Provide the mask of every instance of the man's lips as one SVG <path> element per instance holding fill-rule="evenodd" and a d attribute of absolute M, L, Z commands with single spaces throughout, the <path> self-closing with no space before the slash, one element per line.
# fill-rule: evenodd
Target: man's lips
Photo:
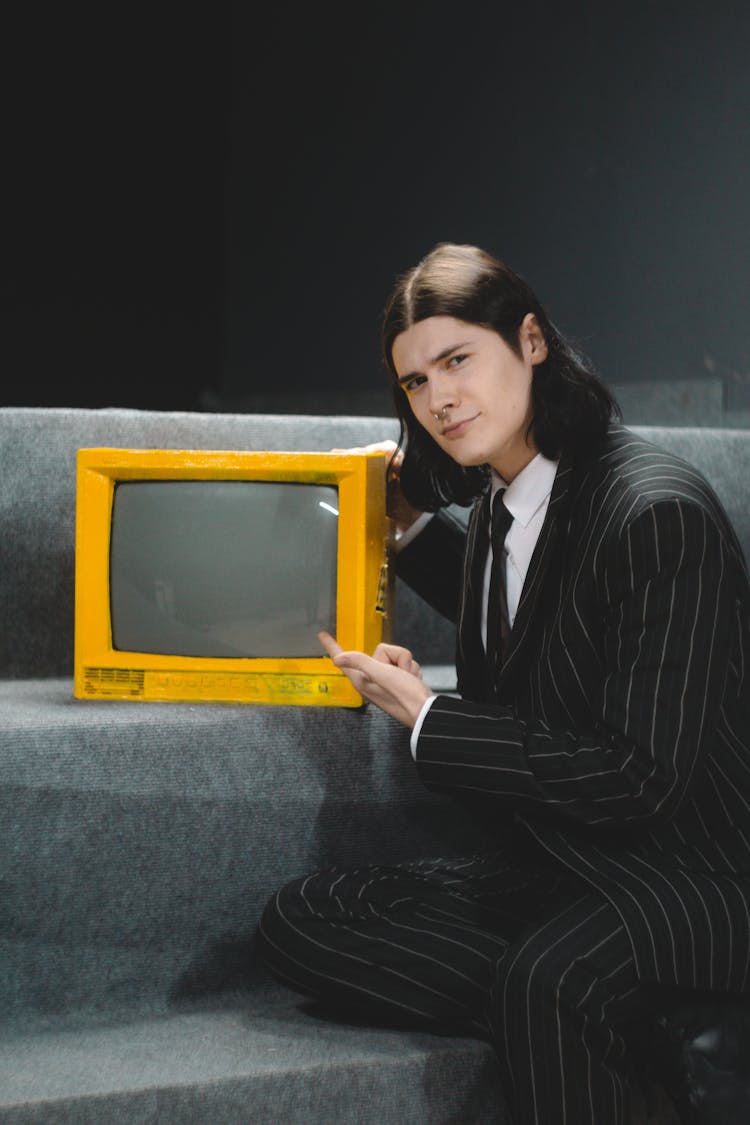
<path fill-rule="evenodd" d="M 449 440 L 463 436 L 466 430 L 478 415 L 474 415 L 466 419 L 451 423 L 443 429 L 442 436 Z"/>

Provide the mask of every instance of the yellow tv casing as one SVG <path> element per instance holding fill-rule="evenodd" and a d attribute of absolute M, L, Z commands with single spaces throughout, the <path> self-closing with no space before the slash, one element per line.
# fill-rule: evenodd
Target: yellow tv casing
<path fill-rule="evenodd" d="M 74 696 L 79 699 L 215 702 L 359 707 L 364 701 L 348 679 L 323 652 L 317 657 L 201 657 L 121 651 L 113 648 L 110 612 L 110 529 L 115 486 L 119 481 L 262 480 L 336 485 L 339 507 L 336 607 L 337 639 L 344 649 L 372 652 L 379 642 L 390 638 L 392 583 L 389 576 L 390 524 L 385 512 L 385 454 L 376 453 L 265 452 L 91 448 L 77 451 Z"/>

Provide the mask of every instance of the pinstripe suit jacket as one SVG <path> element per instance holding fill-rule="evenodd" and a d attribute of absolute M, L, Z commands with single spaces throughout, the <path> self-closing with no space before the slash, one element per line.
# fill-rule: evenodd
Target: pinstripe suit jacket
<path fill-rule="evenodd" d="M 486 548 L 478 546 L 478 503 L 462 543 L 454 523 L 439 514 L 405 551 L 398 571 L 445 614 L 457 613 L 457 664 L 461 698 L 439 695 L 428 714 L 417 743 L 417 768 L 425 785 L 480 806 L 499 827 L 510 819 L 523 822 L 545 848 L 611 900 L 626 923 L 641 978 L 701 989 L 750 991 L 750 591 L 743 553 L 720 503 L 703 477 L 686 463 L 616 425 L 598 449 L 559 465 L 545 521 L 526 580 L 493 702 L 483 700 L 475 569 Z M 438 580 L 434 581 L 436 551 L 446 560 Z"/>

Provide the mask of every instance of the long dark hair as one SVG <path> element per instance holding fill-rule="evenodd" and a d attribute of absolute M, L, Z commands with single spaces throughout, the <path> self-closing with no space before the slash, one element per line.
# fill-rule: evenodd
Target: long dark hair
<path fill-rule="evenodd" d="M 528 284 L 501 261 L 476 246 L 440 243 L 415 267 L 400 277 L 387 303 L 382 328 L 383 358 L 392 378 L 393 397 L 400 424 L 399 446 L 405 450 L 400 473 L 401 488 L 413 507 L 430 512 L 451 503 L 467 505 L 487 486 L 488 466 L 462 467 L 442 450 L 414 416 L 407 395 L 400 385 L 391 353 L 395 339 L 413 324 L 433 316 L 448 316 L 495 330 L 515 353 L 520 356 L 519 329 L 527 313 L 534 313 L 547 345 L 548 357 L 534 368 L 532 383 L 533 417 L 529 428 L 537 448 L 545 457 L 556 460 L 564 453 L 584 449 L 600 439 L 612 419 L 621 417 L 619 405 L 592 369 L 590 362 L 558 332 Z"/>

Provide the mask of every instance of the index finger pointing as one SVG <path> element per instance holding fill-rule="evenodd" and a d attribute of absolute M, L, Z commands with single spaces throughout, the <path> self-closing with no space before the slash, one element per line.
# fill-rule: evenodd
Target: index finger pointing
<path fill-rule="evenodd" d="M 344 651 L 342 647 L 331 634 L 325 631 L 320 631 L 317 636 L 323 647 L 332 659 Z"/>

